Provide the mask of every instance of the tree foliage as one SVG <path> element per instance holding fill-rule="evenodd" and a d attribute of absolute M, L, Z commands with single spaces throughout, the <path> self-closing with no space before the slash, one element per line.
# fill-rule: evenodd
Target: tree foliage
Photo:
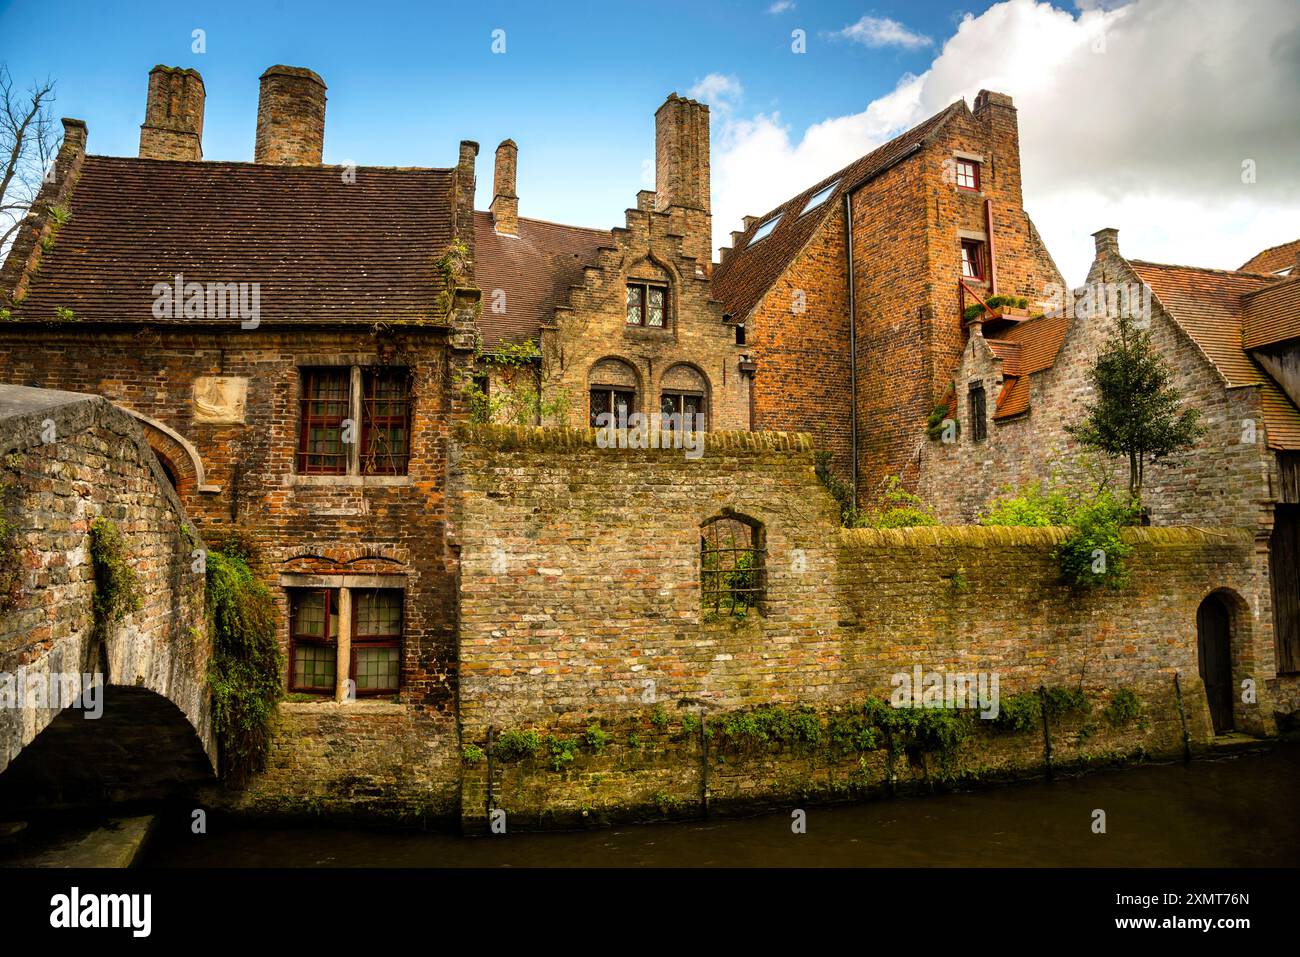
<path fill-rule="evenodd" d="M 1096 399 L 1087 405 L 1084 421 L 1066 428 L 1085 447 L 1096 449 L 1112 457 L 1126 457 L 1129 467 L 1129 489 L 1131 497 L 1140 501 L 1146 465 L 1192 447 L 1204 430 L 1198 423 L 1198 410 L 1181 407 L 1181 394 L 1171 383 L 1172 369 L 1155 348 L 1148 330 L 1138 328 L 1130 316 L 1120 315 L 1116 331 L 1112 334 L 1089 372 L 1089 379 L 1096 391 Z"/>

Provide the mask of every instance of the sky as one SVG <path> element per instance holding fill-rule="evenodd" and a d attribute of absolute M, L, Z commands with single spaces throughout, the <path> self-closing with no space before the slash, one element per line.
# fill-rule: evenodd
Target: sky
<path fill-rule="evenodd" d="M 479 141 L 478 207 L 489 205 L 493 148 L 507 136 L 519 144 L 520 214 L 604 229 L 621 224 L 639 189 L 653 188 L 654 111 L 671 91 L 711 104 L 715 245 L 724 245 L 745 214 L 759 214 L 956 100 L 988 88 L 1011 94 L 1018 109 L 1025 205 L 1070 284 L 1082 283 L 1093 254 L 1092 231 L 1119 227 L 1121 250 L 1132 258 L 1234 269 L 1257 251 L 1300 237 L 1300 4 L 1295 0 L 1093 0 L 1075 4 L 1009 0 L 999 3 L 728 0 L 686 2 L 420 3 L 69 3 L 22 1 L 0 4 L 0 57 L 20 84 L 48 77 L 57 81 L 56 115 L 86 120 L 92 154 L 136 155 L 149 69 L 157 63 L 196 68 L 204 77 L 207 99 L 203 146 L 206 159 L 252 160 L 259 73 L 276 63 L 312 68 L 328 84 L 325 163 L 452 166 L 462 139 Z"/>

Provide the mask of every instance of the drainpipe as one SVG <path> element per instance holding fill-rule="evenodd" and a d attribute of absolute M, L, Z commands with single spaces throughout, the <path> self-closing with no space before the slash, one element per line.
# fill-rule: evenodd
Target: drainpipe
<path fill-rule="evenodd" d="M 858 480 L 859 476 L 856 369 L 856 308 L 851 197 L 856 188 L 845 191 L 844 200 L 848 296 L 848 307 L 850 327 L 851 449 L 851 483 L 854 509 L 858 508 Z"/>
<path fill-rule="evenodd" d="M 986 199 L 985 204 L 986 233 L 988 240 L 988 246 L 990 281 L 990 296 L 997 294 L 997 266 L 996 249 L 992 215 L 992 199 Z"/>

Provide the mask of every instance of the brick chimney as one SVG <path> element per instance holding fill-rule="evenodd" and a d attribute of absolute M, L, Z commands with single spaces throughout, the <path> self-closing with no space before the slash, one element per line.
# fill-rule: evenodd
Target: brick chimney
<path fill-rule="evenodd" d="M 516 190 L 517 156 L 518 148 L 512 139 L 506 139 L 498 145 L 495 155 L 494 180 L 494 196 L 490 206 L 495 231 L 499 234 L 514 236 L 518 236 L 518 198 Z"/>
<path fill-rule="evenodd" d="M 1008 205 L 1017 210 L 1023 207 L 1017 113 L 1011 95 L 987 90 L 980 90 L 974 101 L 973 116 L 985 131 L 985 140 L 988 156 L 981 174 L 990 178 L 989 186 L 999 194 L 998 201 L 1002 209 Z"/>
<path fill-rule="evenodd" d="M 277 65 L 269 68 L 261 75 L 255 153 L 255 162 L 276 165 L 320 165 L 322 160 L 326 99 L 326 86 L 319 76 L 309 69 Z"/>
<path fill-rule="evenodd" d="M 1096 256 L 1100 259 L 1120 256 L 1118 241 L 1118 229 L 1107 227 L 1092 233 L 1095 243 Z"/>
<path fill-rule="evenodd" d="M 205 90 L 201 76 L 196 70 L 158 65 L 150 70 L 145 121 L 141 126 L 139 158 L 198 161 L 202 159 L 201 138 L 204 118 Z"/>
<path fill-rule="evenodd" d="M 710 212 L 710 153 L 709 108 L 705 105 L 672 93 L 656 113 L 656 207 L 661 211 L 677 206 Z"/>

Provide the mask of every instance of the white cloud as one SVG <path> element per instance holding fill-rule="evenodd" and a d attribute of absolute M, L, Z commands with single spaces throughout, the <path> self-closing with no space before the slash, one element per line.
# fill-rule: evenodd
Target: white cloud
<path fill-rule="evenodd" d="M 867 15 L 839 31 L 834 35 L 874 48 L 897 46 L 907 49 L 918 49 L 934 42 L 929 37 L 912 31 L 897 21 L 887 18 L 878 18 Z"/>
<path fill-rule="evenodd" d="M 707 75 L 702 79 L 697 81 L 687 92 L 687 96 L 710 105 L 711 109 L 724 111 L 743 95 L 743 89 L 738 79 L 732 75 L 726 75 L 714 72 Z"/>
<path fill-rule="evenodd" d="M 1091 232 L 1108 225 L 1121 229 L 1121 250 L 1134 258 L 1232 268 L 1263 248 L 1300 237 L 1300 128 L 1293 111 L 1300 89 L 1300 6 L 1289 0 L 1259 0 L 1249 5 L 1220 4 L 1209 0 L 1139 0 L 1119 8 L 1095 3 L 1073 14 L 1033 0 L 1007 0 L 976 16 L 966 15 L 924 74 L 902 77 L 892 92 L 873 101 L 860 113 L 828 118 L 796 134 L 775 114 L 719 116 L 714 149 L 715 241 L 724 246 L 744 214 L 760 214 L 948 104 L 986 88 L 1012 94 L 1018 110 L 1025 205 L 1069 282 L 1080 283 L 1092 258 Z M 1242 183 L 1242 161 L 1256 162 L 1257 182 Z"/>
<path fill-rule="evenodd" d="M 777 0 L 777 2 L 772 3 L 767 12 L 773 15 L 777 15 L 795 8 L 795 3 L 790 0 Z"/>

